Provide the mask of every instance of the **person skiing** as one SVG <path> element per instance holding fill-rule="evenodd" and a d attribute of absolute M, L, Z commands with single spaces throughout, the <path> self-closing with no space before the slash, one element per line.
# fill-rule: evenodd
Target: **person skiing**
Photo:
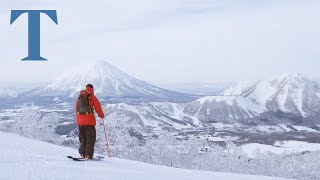
<path fill-rule="evenodd" d="M 94 150 L 94 146 L 96 141 L 96 131 L 95 127 L 96 123 L 96 120 L 94 112 L 95 111 L 102 120 L 104 118 L 104 114 L 99 101 L 95 95 L 94 94 L 93 85 L 91 84 L 87 84 L 85 90 L 80 91 L 80 94 L 76 103 L 76 118 L 77 124 L 79 127 L 79 139 L 80 143 L 79 152 L 82 158 L 91 159 L 93 159 Z"/>

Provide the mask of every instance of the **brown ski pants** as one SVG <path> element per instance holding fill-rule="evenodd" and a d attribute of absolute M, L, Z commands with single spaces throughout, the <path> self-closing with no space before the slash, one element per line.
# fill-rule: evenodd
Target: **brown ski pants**
<path fill-rule="evenodd" d="M 94 148 L 96 140 L 96 131 L 95 126 L 79 126 L 79 139 L 80 143 L 79 152 L 81 155 L 86 155 L 93 156 L 94 152 Z"/>

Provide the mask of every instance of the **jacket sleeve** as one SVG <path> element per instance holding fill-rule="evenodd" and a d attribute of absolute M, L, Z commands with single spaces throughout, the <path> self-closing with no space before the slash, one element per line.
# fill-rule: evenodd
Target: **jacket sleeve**
<path fill-rule="evenodd" d="M 97 96 L 92 96 L 92 100 L 94 108 L 97 113 L 99 117 L 103 119 L 104 118 L 104 114 L 100 103 L 96 97 Z"/>

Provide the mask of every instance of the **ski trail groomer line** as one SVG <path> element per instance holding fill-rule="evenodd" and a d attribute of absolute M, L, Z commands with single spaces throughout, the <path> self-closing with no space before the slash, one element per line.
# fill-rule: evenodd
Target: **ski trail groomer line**
<path fill-rule="evenodd" d="M 96 141 L 96 128 L 95 130 L 96 120 L 94 112 L 95 111 L 96 111 L 99 117 L 103 119 L 104 118 L 104 114 L 102 110 L 101 106 L 98 100 L 94 94 L 93 85 L 89 84 L 87 84 L 85 90 L 80 91 L 80 94 L 76 103 L 76 118 L 77 124 L 79 127 L 79 139 L 80 143 L 79 152 L 82 157 L 88 159 L 93 159 L 94 150 L 94 146 Z"/>

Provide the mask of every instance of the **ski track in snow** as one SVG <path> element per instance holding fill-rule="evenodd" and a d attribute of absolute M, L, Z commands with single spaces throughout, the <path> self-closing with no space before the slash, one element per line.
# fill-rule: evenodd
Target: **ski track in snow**
<path fill-rule="evenodd" d="M 91 161 L 81 162 L 73 161 L 67 158 L 68 155 L 77 156 L 77 151 L 74 149 L 62 147 L 47 143 L 21 137 L 17 135 L 4 133 L 0 132 L 1 141 L 0 142 L 0 179 L 10 180 L 11 179 L 95 179 L 129 180 L 168 180 L 172 179 L 177 180 L 214 180 L 228 180 L 232 179 L 243 180 L 263 180 L 282 179 L 262 176 L 256 176 L 226 173 L 221 173 L 181 169 L 159 166 L 115 158 L 107 159 L 100 161 Z"/>

